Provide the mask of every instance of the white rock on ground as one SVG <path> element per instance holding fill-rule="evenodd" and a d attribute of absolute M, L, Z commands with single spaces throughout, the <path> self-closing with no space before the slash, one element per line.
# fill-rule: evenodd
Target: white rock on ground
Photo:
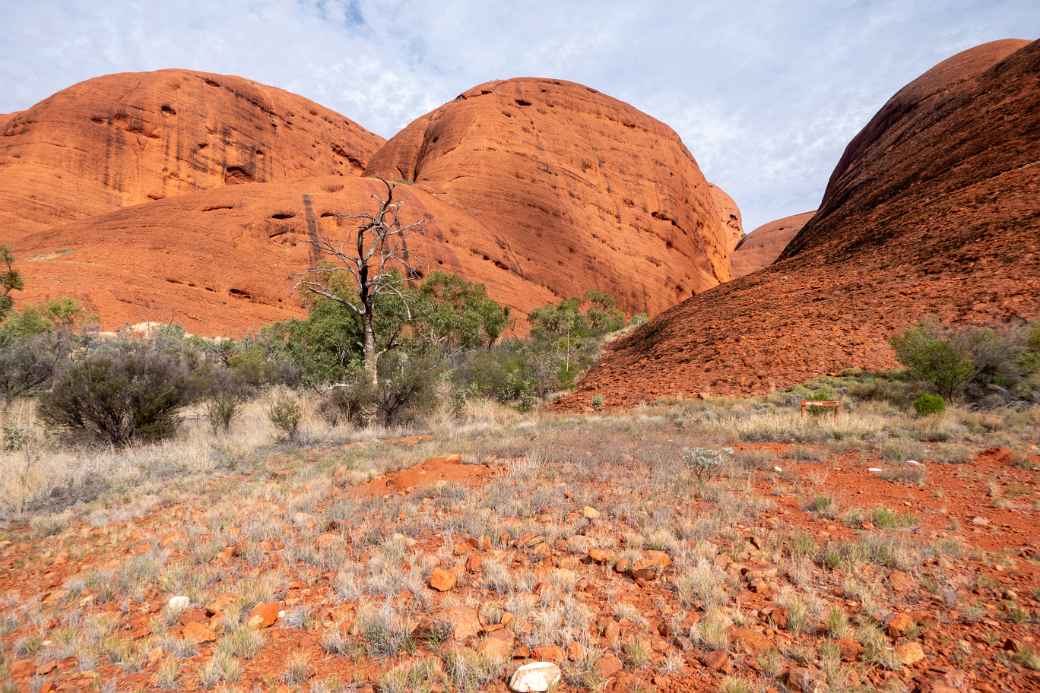
<path fill-rule="evenodd" d="M 190 598 L 182 595 L 170 597 L 168 604 L 168 608 L 172 611 L 182 611 L 187 609 L 190 605 Z"/>
<path fill-rule="evenodd" d="M 509 688 L 516 693 L 541 692 L 547 690 L 560 681 L 561 675 L 560 669 L 556 664 L 549 662 L 535 662 L 519 667 L 510 678 Z"/>

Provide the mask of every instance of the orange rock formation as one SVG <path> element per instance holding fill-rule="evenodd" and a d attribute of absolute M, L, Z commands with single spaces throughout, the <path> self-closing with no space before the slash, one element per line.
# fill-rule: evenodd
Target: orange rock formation
<path fill-rule="evenodd" d="M 829 183 L 823 204 L 772 266 L 683 302 L 613 347 L 564 406 L 583 407 L 598 393 L 610 406 L 703 392 L 732 393 L 760 392 L 852 366 L 881 369 L 896 364 L 886 338 L 928 313 L 953 322 L 997 322 L 1040 317 L 1040 136 L 1040 42 L 1002 41 L 979 46 L 943 62 L 896 94 L 849 145 Z"/>
<path fill-rule="evenodd" d="M 731 257 L 731 274 L 734 279 L 744 276 L 772 264 L 790 241 L 814 215 L 816 211 L 809 211 L 775 220 L 758 227 L 740 241 Z"/>
<path fill-rule="evenodd" d="M 56 187 L 48 198 L 29 184 L 55 175 L 59 154 L 50 146 L 26 144 L 22 157 L 1 164 L 18 173 L 7 188 L 0 182 L 0 209 L 30 219 L 14 243 L 27 286 L 21 301 L 71 294 L 93 309 L 107 328 L 148 320 L 174 321 L 199 334 L 241 335 L 270 321 L 301 314 L 294 283 L 312 260 L 310 231 L 346 235 L 350 228 L 337 225 L 337 216 L 372 208 L 381 186 L 372 178 L 322 176 L 357 173 L 371 154 L 365 174 L 396 180 L 408 214 L 427 217 L 427 234 L 415 244 L 426 271 L 444 269 L 485 284 L 492 297 L 514 308 L 521 319 L 531 308 L 594 288 L 615 294 L 627 310 L 656 312 L 729 278 L 729 255 L 740 214 L 726 194 L 707 183 L 681 140 L 666 126 L 626 104 L 579 85 L 555 80 L 521 79 L 483 84 L 411 124 L 373 154 L 378 139 L 342 118 L 285 93 L 234 78 L 166 70 L 132 78 L 120 75 L 84 83 L 15 116 L 4 129 L 27 142 L 43 137 L 45 118 L 26 114 L 56 112 L 96 137 L 84 135 L 75 165 L 67 166 L 75 184 Z M 108 104 L 90 84 L 129 80 L 139 108 Z M 218 133 L 203 150 L 205 166 L 197 147 L 214 128 Z M 251 179 L 265 183 L 224 185 Z M 151 115 L 118 117 L 122 111 Z M 80 219 L 54 226 L 61 218 Z"/>
<path fill-rule="evenodd" d="M 164 70 L 155 72 L 114 74 L 85 81 L 55 94 L 25 111 L 0 117 L 0 226 L 15 243 L 24 233 L 158 199 L 235 183 L 276 181 L 318 175 L 359 175 L 383 139 L 344 117 L 297 95 L 237 77 L 180 70 Z"/>

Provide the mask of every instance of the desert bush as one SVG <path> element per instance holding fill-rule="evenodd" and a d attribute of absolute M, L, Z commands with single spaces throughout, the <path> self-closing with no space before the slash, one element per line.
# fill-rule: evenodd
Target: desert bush
<path fill-rule="evenodd" d="M 438 384 L 442 381 L 443 365 L 438 355 L 432 352 L 422 355 L 399 352 L 384 355 L 379 364 L 379 382 L 375 386 L 356 370 L 350 382 L 336 385 L 323 394 L 318 406 L 319 412 L 326 421 L 333 425 L 341 421 L 347 421 L 357 426 L 365 425 L 368 417 L 374 414 L 380 423 L 387 427 L 419 421 L 431 414 L 438 404 Z"/>
<path fill-rule="evenodd" d="M 913 406 L 918 416 L 926 416 L 943 412 L 945 409 L 945 401 L 940 395 L 928 393 L 923 393 L 914 400 Z"/>
<path fill-rule="evenodd" d="M 1035 324 L 997 328 L 971 326 L 959 328 L 945 327 L 934 321 L 925 321 L 892 338 L 897 357 L 914 380 L 929 385 L 946 398 L 963 394 L 969 401 L 990 405 L 1000 405 L 1014 399 L 1035 400 L 1040 396 L 1040 328 Z"/>
<path fill-rule="evenodd" d="M 89 438 L 122 446 L 141 440 L 159 440 L 173 436 L 179 423 L 179 412 L 198 398 L 204 387 L 204 374 L 185 352 L 155 343 L 120 340 L 94 346 L 66 362 L 55 377 L 51 388 L 39 398 L 39 414 L 43 421 L 53 427 L 83 434 Z"/>
<path fill-rule="evenodd" d="M 46 332 L 23 338 L 16 338 L 0 342 L 0 400 L 6 407 L 17 398 L 30 396 L 46 388 L 74 346 L 74 338 L 63 332 Z"/>
<path fill-rule="evenodd" d="M 705 448 L 686 448 L 682 450 L 682 460 L 699 480 L 703 482 L 720 475 L 728 458 L 722 451 Z"/>
<path fill-rule="evenodd" d="M 924 322 L 892 338 L 891 342 L 899 362 L 907 368 L 911 377 L 918 381 L 930 384 L 943 396 L 950 397 L 960 392 L 971 378 L 973 366 L 970 356 L 957 349 L 948 339 L 945 329 L 934 322 Z"/>
<path fill-rule="evenodd" d="M 268 417 L 271 422 L 281 433 L 285 439 L 291 442 L 297 439 L 299 426 L 302 420 L 302 409 L 297 399 L 289 393 L 279 392 L 274 395 L 268 409 Z"/>

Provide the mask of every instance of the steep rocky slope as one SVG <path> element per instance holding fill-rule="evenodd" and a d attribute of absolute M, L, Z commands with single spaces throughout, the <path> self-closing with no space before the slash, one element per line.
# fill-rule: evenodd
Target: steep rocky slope
<path fill-rule="evenodd" d="M 816 211 L 809 211 L 774 220 L 756 228 L 739 242 L 731 256 L 731 274 L 734 279 L 744 276 L 772 264 L 790 241 L 814 215 Z"/>
<path fill-rule="evenodd" d="M 830 182 L 820 210 L 787 247 L 776 264 L 679 304 L 613 347 L 564 406 L 584 407 L 595 393 L 603 394 L 610 406 L 698 393 L 759 392 L 851 366 L 878 368 L 895 365 L 887 337 L 924 315 L 932 313 L 948 321 L 983 322 L 1036 318 L 1040 310 L 1040 43 L 1002 41 L 977 47 L 943 62 L 899 92 L 849 145 Z"/>
<path fill-rule="evenodd" d="M 320 175 L 359 175 L 383 140 L 344 117 L 297 95 L 237 77 L 180 70 L 164 70 L 155 72 L 115 74 L 92 79 L 70 87 L 21 112 L 0 117 L 0 226 L 13 242 L 24 233 L 153 200 L 240 182 L 265 182 Z"/>
<path fill-rule="evenodd" d="M 366 173 L 403 181 L 457 206 L 504 239 L 491 258 L 527 280 L 560 296 L 577 295 L 592 287 L 613 293 L 627 310 L 655 313 L 728 279 L 732 229 L 724 225 L 711 188 L 683 143 L 669 127 L 624 103 L 584 86 L 558 80 L 523 78 L 481 84 L 407 126 L 373 157 Z"/>

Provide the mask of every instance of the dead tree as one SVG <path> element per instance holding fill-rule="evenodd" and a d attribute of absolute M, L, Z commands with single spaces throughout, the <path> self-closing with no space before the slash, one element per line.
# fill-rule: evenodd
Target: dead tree
<path fill-rule="evenodd" d="M 377 212 L 346 215 L 337 215 L 337 221 L 352 220 L 359 222 L 352 248 L 342 247 L 319 233 L 315 235 L 316 255 L 319 261 L 324 257 L 332 262 L 310 268 L 309 273 L 321 279 L 301 281 L 301 286 L 307 290 L 339 304 L 354 312 L 361 320 L 363 336 L 362 346 L 365 377 L 373 387 L 378 385 L 378 359 L 383 353 L 396 346 L 396 335 L 390 335 L 381 350 L 377 345 L 375 327 L 376 298 L 382 294 L 393 293 L 403 302 L 409 321 L 411 316 L 406 300 L 395 281 L 395 274 L 400 271 L 407 280 L 420 276 L 411 262 L 407 241 L 410 232 L 422 233 L 425 219 L 402 225 L 400 218 L 401 202 L 394 200 L 395 186 L 380 178 L 386 188 L 385 199 L 372 195 L 378 203 Z M 357 298 L 341 295 L 330 288 L 330 281 L 335 275 L 344 272 L 350 273 L 357 291 Z"/>

